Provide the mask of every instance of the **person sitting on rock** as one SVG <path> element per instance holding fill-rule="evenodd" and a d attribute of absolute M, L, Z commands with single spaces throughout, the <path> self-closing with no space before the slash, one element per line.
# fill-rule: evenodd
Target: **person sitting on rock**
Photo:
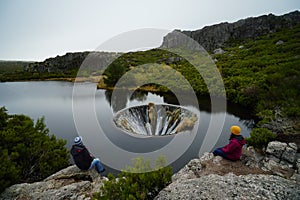
<path fill-rule="evenodd" d="M 217 155 L 229 160 L 234 161 L 239 160 L 242 154 L 242 148 L 246 143 L 246 142 L 244 138 L 240 133 L 241 133 L 241 128 L 238 126 L 231 126 L 230 130 L 231 132 L 230 139 L 229 137 L 230 142 L 226 146 L 219 148 L 216 149 L 213 153 L 216 157 Z"/>
<path fill-rule="evenodd" d="M 74 142 L 74 144 L 71 149 L 70 152 L 77 167 L 82 170 L 88 170 L 93 169 L 96 165 L 96 169 L 99 174 L 105 171 L 99 159 L 100 158 L 95 158 L 88 150 L 85 146 L 82 141 L 82 137 L 75 137 Z"/>

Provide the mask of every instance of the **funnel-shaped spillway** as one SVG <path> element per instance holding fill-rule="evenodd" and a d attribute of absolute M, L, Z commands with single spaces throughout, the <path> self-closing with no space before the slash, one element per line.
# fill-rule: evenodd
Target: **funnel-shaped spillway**
<path fill-rule="evenodd" d="M 116 113 L 114 117 L 114 121 L 117 126 L 126 132 L 133 134 L 148 136 L 157 136 L 170 135 L 185 131 L 191 131 L 193 128 L 197 119 L 197 115 L 191 111 L 187 109 L 180 106 L 165 104 L 156 104 L 150 103 L 147 105 L 143 105 L 124 109 Z"/>

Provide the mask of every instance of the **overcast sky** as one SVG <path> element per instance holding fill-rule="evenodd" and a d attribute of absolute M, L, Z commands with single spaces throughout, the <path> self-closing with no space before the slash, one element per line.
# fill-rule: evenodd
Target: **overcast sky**
<path fill-rule="evenodd" d="M 22 60 L 41 61 L 49 57 L 53 57 L 57 55 L 62 55 L 68 52 L 95 50 L 99 45 L 113 37 L 128 31 L 145 28 L 151 28 L 171 30 L 177 29 L 186 30 L 196 30 L 208 25 L 216 24 L 222 22 L 234 22 L 240 19 L 272 13 L 276 15 L 281 15 L 296 10 L 300 10 L 300 0 L 188 0 L 92 0 L 88 1 L 70 0 L 0 0 L 0 60 Z"/>

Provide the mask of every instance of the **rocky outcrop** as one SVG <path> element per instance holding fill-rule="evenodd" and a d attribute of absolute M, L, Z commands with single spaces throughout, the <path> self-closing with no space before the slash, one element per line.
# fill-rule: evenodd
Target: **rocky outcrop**
<path fill-rule="evenodd" d="M 297 145 L 294 143 L 286 143 L 275 141 L 269 143 L 266 149 L 266 155 L 262 161 L 261 160 L 262 165 L 262 169 L 266 171 L 271 171 L 275 174 L 286 178 L 290 178 L 292 177 L 297 180 L 298 183 L 300 181 L 299 170 L 295 167 L 299 165 L 298 160 L 297 149 Z"/>
<path fill-rule="evenodd" d="M 220 48 L 224 46 L 227 41 L 234 40 L 255 39 L 260 36 L 265 35 L 269 33 L 275 32 L 280 29 L 285 28 L 289 28 L 294 26 L 300 22 L 300 11 L 296 11 L 280 16 L 276 16 L 272 14 L 262 16 L 258 17 L 253 17 L 241 20 L 234 23 L 228 23 L 226 22 L 211 26 L 207 26 L 199 30 L 193 31 L 184 31 L 176 30 L 166 35 L 163 40 L 161 47 L 166 48 L 172 48 L 182 46 L 187 46 L 192 49 L 194 48 L 194 44 L 186 38 L 180 37 L 179 33 L 183 33 L 199 43 L 206 51 L 212 52 L 216 49 Z"/>
<path fill-rule="evenodd" d="M 54 174 L 44 180 L 40 182 L 30 183 L 17 184 L 12 186 L 8 188 L 0 195 L 0 199 L 6 200 L 11 199 L 24 199 L 28 200 L 43 199 L 51 200 L 68 199 L 91 199 L 94 192 L 99 191 L 100 187 L 102 184 L 103 180 L 106 180 L 106 178 L 99 175 L 96 170 L 82 171 L 73 165 Z"/>
<path fill-rule="evenodd" d="M 266 154 L 262 155 L 257 152 L 251 147 L 243 149 L 243 155 L 240 161 L 232 162 L 224 159 L 218 156 L 214 157 L 212 153 L 206 153 L 199 159 L 192 160 L 177 173 L 173 175 L 171 184 L 164 189 L 157 195 L 156 200 L 165 199 L 300 199 L 300 184 L 299 173 L 300 159 L 296 156 L 297 149 L 296 145 L 292 143 L 288 144 L 279 142 L 271 142 L 266 150 Z M 269 168 L 266 167 L 267 160 L 272 160 L 273 164 L 276 162 L 276 167 L 273 165 Z"/>

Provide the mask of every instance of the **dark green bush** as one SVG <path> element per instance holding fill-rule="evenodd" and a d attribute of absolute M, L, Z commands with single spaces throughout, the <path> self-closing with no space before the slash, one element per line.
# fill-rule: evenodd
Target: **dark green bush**
<path fill-rule="evenodd" d="M 299 107 L 295 107 L 296 106 L 292 107 L 287 107 L 285 110 L 285 111 L 287 115 L 288 116 L 294 118 L 299 118 L 300 116 L 300 109 Z"/>
<path fill-rule="evenodd" d="M 247 143 L 249 146 L 253 146 L 253 147 L 261 149 L 261 148 L 266 147 L 268 143 L 276 139 L 276 134 L 272 133 L 271 131 L 265 128 L 256 128 L 252 130 L 250 134 L 250 138 L 246 138 Z"/>
<path fill-rule="evenodd" d="M 36 123 L 34 124 L 33 120 L 24 115 L 9 115 L 3 106 L 0 110 L 0 161 L 1 165 L 0 170 L 0 186 L 1 184 L 0 193 L 7 187 L 15 183 L 30 182 L 41 180 L 59 170 L 69 165 L 69 156 L 67 148 L 65 147 L 66 141 L 58 139 L 53 135 L 49 135 L 49 131 L 44 123 L 44 118 L 38 119 Z"/>
<path fill-rule="evenodd" d="M 98 193 L 94 193 L 94 199 L 105 199 L 109 200 L 112 199 L 116 200 L 121 199 L 153 199 L 158 193 L 162 189 L 168 185 L 171 181 L 172 171 L 171 167 L 161 167 L 165 165 L 165 158 L 161 157 L 157 159 L 155 169 L 151 172 L 150 160 L 145 161 L 141 158 L 137 158 L 133 160 L 133 167 L 127 167 L 126 171 L 122 171 L 117 178 L 111 174 L 107 175 L 109 180 L 104 182 L 104 185 L 100 189 L 102 190 Z"/>

